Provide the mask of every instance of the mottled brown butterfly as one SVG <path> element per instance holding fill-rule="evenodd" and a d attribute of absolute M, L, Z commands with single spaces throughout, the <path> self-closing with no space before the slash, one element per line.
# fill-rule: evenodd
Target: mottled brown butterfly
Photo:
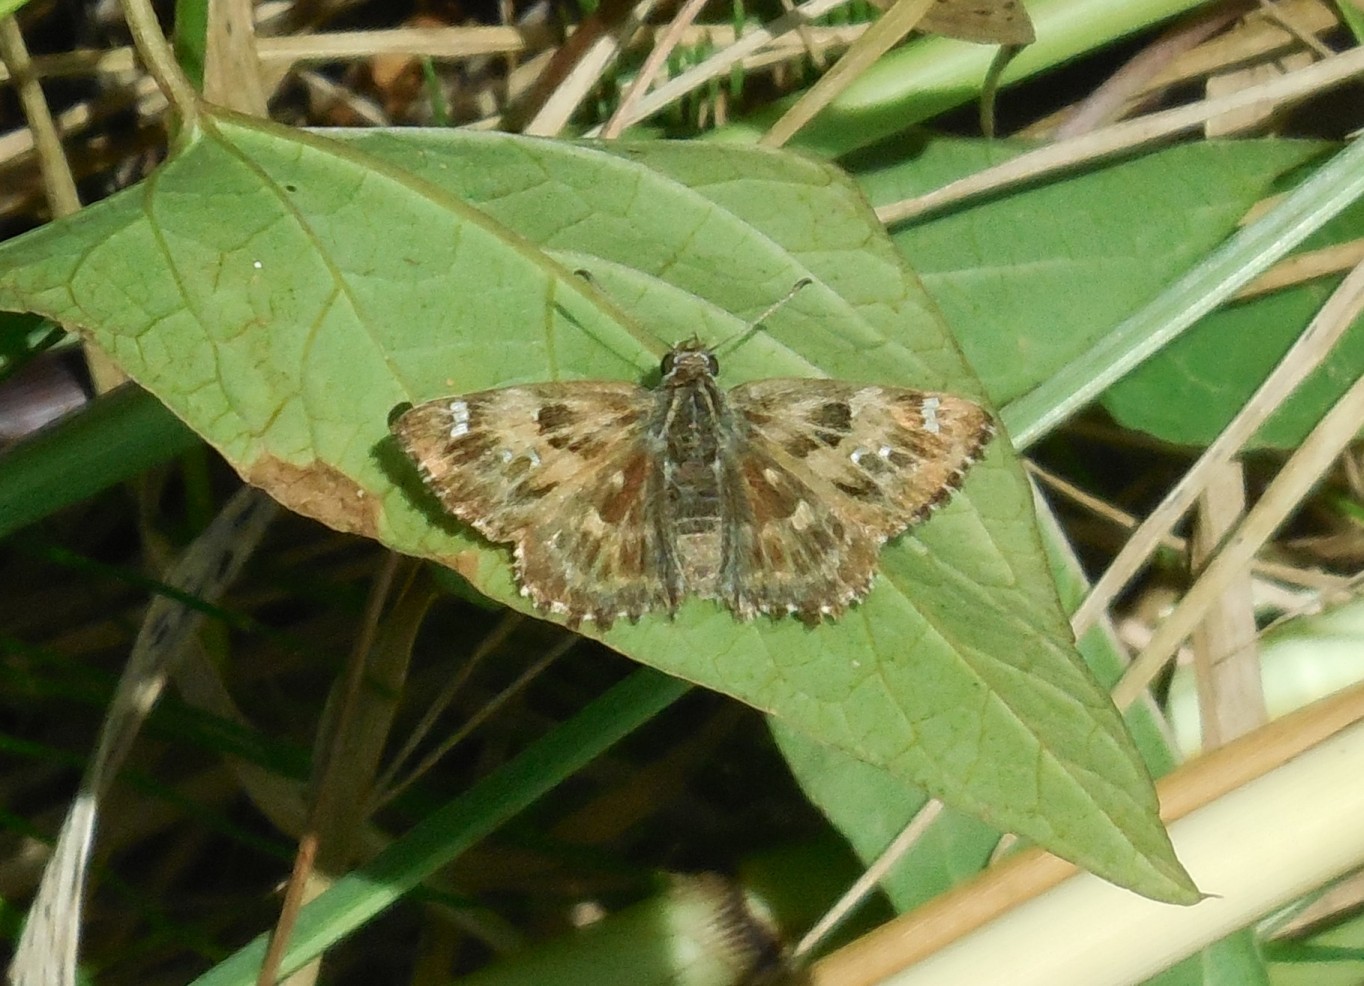
<path fill-rule="evenodd" d="M 492 541 L 511 543 L 523 596 L 573 625 L 588 618 L 603 627 L 659 609 L 672 615 L 689 595 L 719 600 L 739 618 L 792 613 L 811 623 L 838 616 L 870 590 L 882 544 L 922 519 L 952 495 L 994 431 L 988 412 L 973 401 L 955 395 L 823 379 L 781 378 L 750 381 L 723 393 L 715 383 L 719 365 L 713 351 L 694 339 L 674 347 L 662 360 L 662 383 L 652 390 L 624 381 L 573 381 L 507 387 L 431 400 L 399 413 L 391 431 L 445 509 Z"/>

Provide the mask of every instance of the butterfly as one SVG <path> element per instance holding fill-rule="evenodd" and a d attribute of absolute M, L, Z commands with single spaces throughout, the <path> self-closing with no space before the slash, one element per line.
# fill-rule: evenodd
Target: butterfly
<path fill-rule="evenodd" d="M 871 589 L 881 544 L 920 521 L 951 496 L 994 432 L 990 416 L 980 405 L 961 396 L 824 379 L 779 378 L 750 381 L 723 392 L 717 384 L 718 362 L 713 351 L 694 338 L 664 355 L 657 389 L 616 381 L 547 382 L 445 397 L 395 411 L 390 430 L 444 508 L 492 541 L 511 544 L 521 593 L 573 627 L 589 619 L 605 630 L 619 617 L 634 621 L 652 610 L 674 614 L 688 596 L 716 599 L 744 621 L 759 614 L 794 615 L 811 624 L 837 617 Z"/>

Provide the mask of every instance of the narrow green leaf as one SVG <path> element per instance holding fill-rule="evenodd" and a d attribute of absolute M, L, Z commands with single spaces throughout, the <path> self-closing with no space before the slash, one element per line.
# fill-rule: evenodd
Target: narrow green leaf
<path fill-rule="evenodd" d="M 285 977 L 379 913 L 425 879 L 636 728 L 654 717 L 688 690 L 683 682 L 643 669 L 626 679 L 558 728 L 445 807 L 431 814 L 368 864 L 347 875 L 301 911 L 280 971 Z M 246 986 L 255 982 L 266 944 L 264 935 L 194 981 L 193 986 Z"/>
<path fill-rule="evenodd" d="M 0 538 L 114 484 L 126 480 L 194 446 L 201 440 L 160 403 L 140 388 L 129 385 L 107 394 L 0 455 Z"/>

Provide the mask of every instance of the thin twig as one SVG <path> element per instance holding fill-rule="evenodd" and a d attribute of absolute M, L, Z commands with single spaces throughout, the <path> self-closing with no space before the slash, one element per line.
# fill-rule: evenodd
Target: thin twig
<path fill-rule="evenodd" d="M 608 66 L 612 64 L 644 24 L 659 0 L 638 0 L 621 23 L 611 32 L 597 39 L 545 102 L 529 123 L 522 129 L 528 135 L 553 136 L 561 132 L 573 113 L 601 79 Z"/>
<path fill-rule="evenodd" d="M 375 808 L 381 807 L 400 794 L 484 723 L 510 700 L 536 679 L 566 652 L 579 643 L 582 638 L 575 634 L 565 633 L 563 638 L 526 669 L 510 684 L 487 702 L 456 731 L 430 753 L 402 780 L 395 783 L 376 800 Z"/>
<path fill-rule="evenodd" d="M 667 59 L 709 0 L 687 0 L 669 24 L 664 34 L 659 38 L 615 112 L 603 127 L 599 136 L 603 139 L 616 139 L 626 126 L 625 122 L 663 68 Z"/>
<path fill-rule="evenodd" d="M 927 194 L 877 208 L 876 215 L 887 225 L 921 216 L 1003 188 L 1031 181 L 1092 161 L 1105 158 L 1202 126 L 1208 120 L 1222 114 L 1266 103 L 1286 104 L 1343 84 L 1364 72 L 1364 47 L 1359 47 L 1272 81 L 1226 96 L 1116 124 L 1078 138 L 1053 144 L 1018 156 L 1002 164 L 948 184 Z"/>
<path fill-rule="evenodd" d="M 1078 636 L 1084 633 L 1107 608 L 1112 598 L 1130 581 L 1167 533 L 1192 505 L 1218 463 L 1228 461 L 1311 372 L 1318 367 L 1364 307 L 1364 264 L 1347 276 L 1292 347 L 1228 425 L 1146 519 L 1091 589 L 1072 617 L 1072 631 Z"/>
<path fill-rule="evenodd" d="M 875 62 L 919 25 L 929 10 L 932 0 L 895 0 L 893 6 L 874 22 L 853 47 L 785 112 L 760 139 L 761 146 L 782 147 L 818 113 L 843 92 Z"/>
<path fill-rule="evenodd" d="M 846 4 L 850 0 L 809 0 L 793 12 L 778 18 L 765 27 L 760 27 L 742 36 L 733 45 L 655 89 L 641 99 L 632 116 L 623 122 L 627 126 L 645 119 L 696 89 L 725 74 L 735 65 L 779 36 L 795 31 L 798 26 Z M 593 128 L 585 136 L 598 136 L 601 128 Z"/>
<path fill-rule="evenodd" d="M 915 814 L 910 821 L 842 896 L 809 931 L 792 950 L 792 958 L 799 958 L 815 948 L 871 893 L 876 889 L 882 879 L 924 836 L 943 811 L 943 802 L 931 798 Z"/>
<path fill-rule="evenodd" d="M 1364 418 L 1364 377 L 1360 377 L 1311 432 L 1209 563 L 1204 572 L 1161 625 L 1113 690 L 1112 700 L 1121 709 L 1132 703 L 1202 618 L 1230 578 L 1234 577 L 1283 523 L 1356 435 Z"/>
<path fill-rule="evenodd" d="M 374 785 L 376 808 L 386 802 L 395 776 L 401 771 L 431 730 L 436 726 L 460 690 L 464 688 L 484 659 L 507 641 L 513 632 L 525 622 L 525 616 L 509 610 L 494 629 L 482 639 L 437 695 L 428 705 L 420 720 L 410 729 L 402 747 L 390 760 Z"/>

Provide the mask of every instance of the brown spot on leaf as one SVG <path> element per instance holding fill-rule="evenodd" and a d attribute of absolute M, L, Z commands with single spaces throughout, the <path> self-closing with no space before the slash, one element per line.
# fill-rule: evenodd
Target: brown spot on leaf
<path fill-rule="evenodd" d="M 378 503 L 370 493 L 333 467 L 316 461 L 304 466 L 288 463 L 266 455 L 256 462 L 243 476 L 247 481 L 263 489 L 284 506 L 340 531 L 374 537 L 377 530 Z"/>

